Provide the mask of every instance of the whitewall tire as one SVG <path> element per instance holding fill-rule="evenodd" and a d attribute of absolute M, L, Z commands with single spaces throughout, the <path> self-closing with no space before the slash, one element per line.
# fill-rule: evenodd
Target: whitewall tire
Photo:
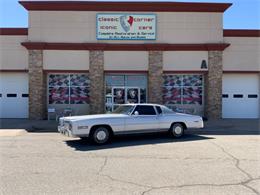
<path fill-rule="evenodd" d="M 176 123 L 172 125 L 170 129 L 170 133 L 173 137 L 178 138 L 182 137 L 184 133 L 184 126 L 180 123 Z"/>
<path fill-rule="evenodd" d="M 103 126 L 100 127 L 97 127 L 97 128 L 93 130 L 91 137 L 92 141 L 96 144 L 104 144 L 108 142 L 110 138 L 110 131 L 108 130 L 109 129 Z"/>

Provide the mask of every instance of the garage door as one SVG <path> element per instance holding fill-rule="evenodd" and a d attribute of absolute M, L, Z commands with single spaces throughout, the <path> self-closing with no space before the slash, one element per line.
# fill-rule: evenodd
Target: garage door
<path fill-rule="evenodd" d="M 223 118 L 259 118 L 259 93 L 260 89 L 259 80 L 259 74 L 228 74 L 223 76 L 223 92 L 222 99 L 223 101 L 222 106 Z"/>
<path fill-rule="evenodd" d="M 0 73 L 0 118 L 28 118 L 28 74 L 24 73 Z"/>

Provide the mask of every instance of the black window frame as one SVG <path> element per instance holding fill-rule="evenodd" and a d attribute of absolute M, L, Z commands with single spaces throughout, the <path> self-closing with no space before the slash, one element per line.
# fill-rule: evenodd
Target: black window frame
<path fill-rule="evenodd" d="M 256 94 L 248 94 L 248 98 L 256 98 L 257 100 L 258 96 L 257 94 Z"/>
<path fill-rule="evenodd" d="M 242 94 L 233 94 L 233 98 L 244 98 L 244 95 Z"/>
<path fill-rule="evenodd" d="M 29 96 L 29 94 L 22 94 L 21 97 L 26 98 L 30 97 Z"/>
<path fill-rule="evenodd" d="M 222 98 L 229 98 L 229 95 L 227 94 L 222 94 Z"/>
<path fill-rule="evenodd" d="M 134 110 L 133 113 L 134 116 L 135 111 L 138 111 L 139 115 L 142 116 L 156 116 L 157 114 L 156 115 L 156 111 L 154 107 L 155 106 L 149 105 L 137 105 Z M 139 108 L 140 110 L 140 107 L 151 107 L 153 110 L 154 114 L 144 114 L 137 109 Z"/>
<path fill-rule="evenodd" d="M 17 98 L 18 95 L 15 93 L 9 93 L 5 95 L 7 96 L 5 97 L 10 98 Z"/>

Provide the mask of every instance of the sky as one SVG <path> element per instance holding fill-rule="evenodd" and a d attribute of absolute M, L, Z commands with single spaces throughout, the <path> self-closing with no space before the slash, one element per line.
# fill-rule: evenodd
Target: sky
<path fill-rule="evenodd" d="M 224 29 L 260 29 L 260 0 L 174 0 L 180 2 L 217 2 L 234 3 L 224 14 Z M 28 27 L 28 14 L 26 10 L 18 3 L 18 0 L 0 0 L 0 27 Z M 126 0 L 120 0 L 123 1 L 128 1 Z M 172 0 L 168 0 L 168 2 Z M 101 1 L 107 1 L 103 0 Z M 134 0 L 137 1 L 139 0 Z M 141 0 L 144 1 L 146 0 Z"/>

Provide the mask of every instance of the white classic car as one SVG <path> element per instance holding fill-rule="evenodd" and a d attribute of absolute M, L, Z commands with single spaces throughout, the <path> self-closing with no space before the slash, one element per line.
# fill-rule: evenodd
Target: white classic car
<path fill-rule="evenodd" d="M 114 135 L 122 134 L 139 133 L 147 133 L 163 131 L 168 131 L 171 136 L 179 138 L 184 134 L 184 130 L 191 128 L 203 128 L 203 119 L 199 116 L 184 114 L 174 112 L 170 109 L 165 106 L 156 104 L 125 104 L 121 105 L 110 114 L 88 115 L 82 116 L 78 116 L 66 117 L 60 118 L 59 122 L 58 131 L 63 134 L 68 136 L 84 138 L 89 137 L 94 143 L 99 144 L 103 144 L 109 141 L 110 138 Z"/>

